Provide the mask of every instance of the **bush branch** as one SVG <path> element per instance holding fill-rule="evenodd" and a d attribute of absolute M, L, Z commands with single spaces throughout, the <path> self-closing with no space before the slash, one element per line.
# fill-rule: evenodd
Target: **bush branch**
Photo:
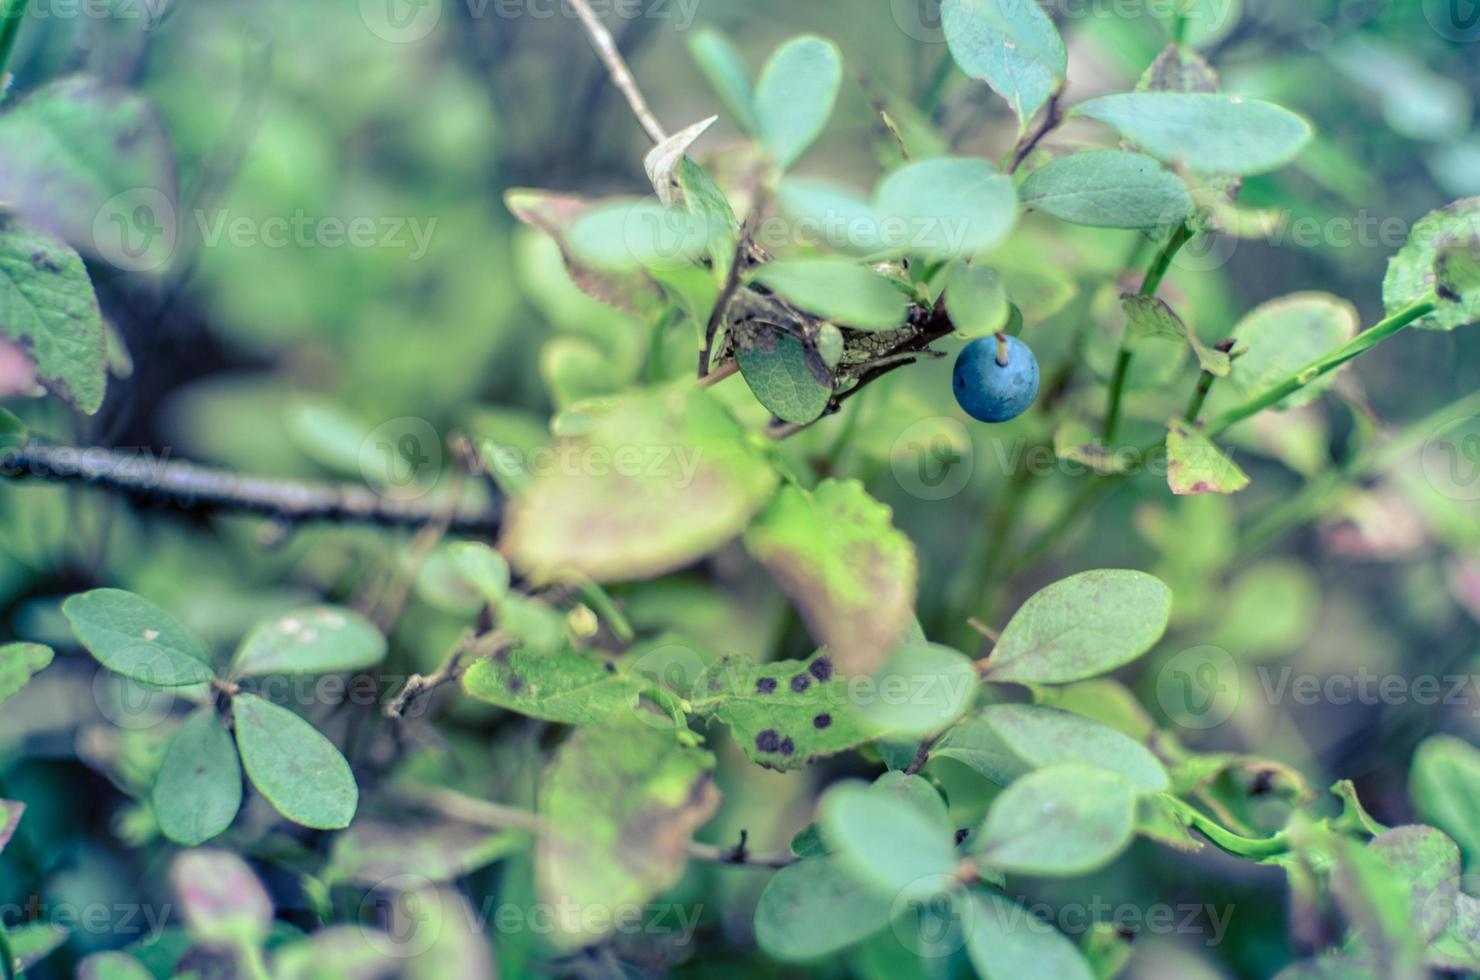
<path fill-rule="evenodd" d="M 402 500 L 383 495 L 366 485 L 295 480 L 251 475 L 179 461 L 168 461 L 159 456 L 99 448 L 85 448 L 30 442 L 0 458 L 0 478 L 83 483 L 140 500 L 165 504 L 187 511 L 256 513 L 290 524 L 311 521 L 356 522 L 418 527 L 446 520 L 450 531 L 491 535 L 499 530 L 502 508 L 498 505 L 459 505 L 449 514 L 449 500 L 441 494 Z"/>
<path fill-rule="evenodd" d="M 583 26 L 596 53 L 606 68 L 614 84 L 624 96 L 637 120 L 654 143 L 660 143 L 667 138 L 667 134 L 647 104 L 630 69 L 623 58 L 614 39 L 585 0 L 569 0 Z"/>

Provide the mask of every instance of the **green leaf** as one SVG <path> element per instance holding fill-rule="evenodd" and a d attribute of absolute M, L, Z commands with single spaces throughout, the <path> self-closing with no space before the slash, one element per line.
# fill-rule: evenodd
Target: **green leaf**
<path fill-rule="evenodd" d="M 968 337 L 988 336 L 1004 329 L 1011 314 L 1011 308 L 1003 279 L 999 271 L 990 266 L 955 261 L 948 270 L 944 296 L 947 310 L 958 334 Z"/>
<path fill-rule="evenodd" d="M 111 670 L 137 681 L 163 687 L 170 687 L 209 682 L 215 678 L 211 655 L 201 640 L 161 608 L 137 595 L 118 589 L 97 589 L 70 597 L 62 605 L 62 611 L 78 639 L 96 659 Z"/>
<path fill-rule="evenodd" d="M 871 201 L 852 191 L 816 178 L 787 177 L 780 182 L 778 200 L 784 212 L 812 230 L 820 243 L 832 249 L 867 256 L 888 252 L 891 247 L 901 247 L 908 243 L 896 239 L 886 242 L 880 216 Z"/>
<path fill-rule="evenodd" d="M 761 266 L 750 277 L 801 308 L 817 316 L 858 330 L 892 330 L 903 324 L 908 308 L 908 299 L 891 281 L 868 268 L 846 259 L 834 258 L 799 258 L 774 261 Z"/>
<path fill-rule="evenodd" d="M 77 969 L 78 980 L 152 980 L 153 975 L 136 959 L 123 952 L 104 952 L 90 955 L 79 963 Z"/>
<path fill-rule="evenodd" d="M 739 534 L 771 495 L 778 478 L 764 455 L 711 393 L 683 385 L 617 401 L 595 421 L 590 433 L 558 444 L 549 458 L 589 462 L 589 466 L 542 466 L 524 495 L 511 503 L 501 549 L 520 570 L 539 579 L 569 568 L 599 582 L 651 577 L 695 561 Z"/>
<path fill-rule="evenodd" d="M 1172 419 L 1167 423 L 1168 433 L 1166 440 L 1168 484 L 1174 495 L 1196 495 L 1206 493 L 1231 494 L 1245 489 L 1250 481 L 1248 475 L 1203 434 L 1182 419 Z"/>
<path fill-rule="evenodd" d="M 348 826 L 358 805 L 358 789 L 348 763 L 333 743 L 299 715 L 250 693 L 239 693 L 231 699 L 237 745 L 247 777 L 284 817 L 298 824 L 319 829 L 336 829 Z"/>
<path fill-rule="evenodd" d="M 1056 159 L 1032 171 L 1018 191 L 1024 205 L 1072 223 L 1095 227 L 1134 229 L 1153 229 L 1181 223 L 1192 213 L 1193 202 L 1181 180 L 1158 162 L 1145 155 L 1117 150 L 1092 150 Z"/>
<path fill-rule="evenodd" d="M 769 571 L 797 606 L 816 640 L 828 648 L 843 674 L 863 673 L 874 669 L 897 643 L 913 616 L 917 569 L 913 544 L 893 526 L 891 508 L 870 497 L 860 482 L 827 479 L 810 493 L 793 485 L 785 486 L 745 533 L 745 546 Z"/>
<path fill-rule="evenodd" d="M 1435 968 L 1449 971 L 1462 975 L 1480 974 L 1480 898 L 1461 892 L 1456 894 L 1448 923 L 1444 931 L 1430 945 L 1425 954 L 1426 963 Z"/>
<path fill-rule="evenodd" d="M 1057 980 L 1094 980 L 1095 975 L 1074 944 L 1050 923 L 1038 918 L 1034 913 L 1008 898 L 995 893 L 978 891 L 971 895 L 971 924 L 966 930 L 968 956 L 978 975 L 988 980 L 1023 980 L 1030 977 L 1051 977 Z"/>
<path fill-rule="evenodd" d="M 202 942 L 223 946 L 260 945 L 270 933 L 273 921 L 273 905 L 263 885 L 245 861 L 234 853 L 210 848 L 188 850 L 176 857 L 170 871 L 170 880 L 180 901 L 180 909 L 193 935 Z"/>
<path fill-rule="evenodd" d="M 1077 105 L 1072 112 L 1111 125 L 1145 152 L 1162 161 L 1182 165 L 1197 173 L 1252 175 L 1276 169 L 1292 161 L 1312 138 L 1312 129 L 1303 118 L 1273 103 L 1227 95 L 1200 93 L 1139 92 L 1102 96 Z"/>
<path fill-rule="evenodd" d="M 737 124 L 751 134 L 757 134 L 758 126 L 755 118 L 750 80 L 742 58 L 728 37 L 714 29 L 705 27 L 689 36 L 688 45 L 691 55 L 726 107 L 734 116 Z"/>
<path fill-rule="evenodd" d="M 575 263 L 605 274 L 629 274 L 646 270 L 674 270 L 697 264 L 728 237 L 729 229 L 724 222 L 680 206 L 666 206 L 653 199 L 624 199 L 594 205 L 575 219 L 569 227 L 568 247 Z"/>
<path fill-rule="evenodd" d="M 1247 396 L 1257 395 L 1300 371 L 1354 337 L 1360 328 L 1359 314 L 1350 303 L 1325 293 L 1307 292 L 1269 301 L 1247 314 L 1235 327 L 1232 335 L 1244 353 L 1234 361 L 1230 379 L 1233 385 Z M 1313 401 L 1334 384 L 1338 371 L 1316 378 L 1275 406 L 1281 410 L 1299 407 Z"/>
<path fill-rule="evenodd" d="M 974 853 L 993 867 L 1010 872 L 1044 876 L 1073 876 L 1086 874 L 1111 862 L 1133 837 L 1136 812 L 1136 790 L 1129 781 L 1115 773 L 1078 764 L 1060 764 L 1041 769 L 1013 781 L 992 803 L 982 827 L 971 839 Z"/>
<path fill-rule="evenodd" d="M 881 732 L 893 737 L 921 737 L 946 729 L 970 707 L 978 686 L 978 677 L 975 662 L 958 651 L 938 644 L 908 643 L 891 651 L 882 667 L 870 676 L 867 686 L 860 682 L 854 692 L 859 713 Z"/>
<path fill-rule="evenodd" d="M 153 785 L 151 803 L 161 832 L 172 841 L 187 846 L 196 846 L 220 834 L 233 822 L 242 801 L 241 767 L 235 745 L 212 706 L 207 705 L 194 713 L 181 727 L 170 742 Z"/>
<path fill-rule="evenodd" d="M 610 661 L 566 648 L 552 655 L 521 647 L 475 661 L 462 677 L 463 688 L 470 695 L 523 715 L 567 724 L 582 725 L 604 722 L 616 712 L 636 712 L 640 687 L 632 680 L 618 673 Z"/>
<path fill-rule="evenodd" d="M 36 378 L 52 392 L 87 414 L 95 414 L 102 404 L 106 383 L 106 345 L 98 302 L 81 257 L 70 248 L 12 218 L 0 217 L 0 331 L 23 349 L 36 364 Z"/>
<path fill-rule="evenodd" d="M 1080 573 L 1046 587 L 1028 599 L 1008 623 L 990 657 L 985 675 L 986 680 L 1061 684 L 1101 675 L 1135 659 L 1151 648 L 1165 631 L 1171 611 L 1171 591 L 1155 577 L 1132 570 L 1099 570 Z"/>
<path fill-rule="evenodd" d="M 834 670 L 830 657 L 822 653 L 806 661 L 794 660 L 756 664 L 741 655 L 728 656 L 706 668 L 694 682 L 690 698 L 694 711 L 731 726 L 736 743 L 757 764 L 783 771 L 801 768 L 814 760 L 845 751 L 877 737 L 882 733 L 856 710 L 848 680 Z"/>
<path fill-rule="evenodd" d="M 0 851 L 3 851 L 15 832 L 27 805 L 22 801 L 0 799 Z"/>
<path fill-rule="evenodd" d="M 759 402 L 777 417 L 787 422 L 808 423 L 820 417 L 832 398 L 833 390 L 819 381 L 808 363 L 808 351 L 802 342 L 785 330 L 773 329 L 744 333 L 736 332 L 735 358 L 746 383 Z"/>
<path fill-rule="evenodd" d="M 47 667 L 52 661 L 55 652 L 49 647 L 34 643 L 18 642 L 0 645 L 0 703 L 17 693 L 36 674 Z"/>
<path fill-rule="evenodd" d="M 686 848 L 694 831 L 708 820 L 720 804 L 713 782 L 714 755 L 680 743 L 674 730 L 657 728 L 630 716 L 612 724 L 578 729 L 558 750 L 543 779 L 538 812 L 546 824 L 536 846 L 536 873 L 539 890 L 546 900 L 574 905 L 577 914 L 558 919 L 550 939 L 560 947 L 580 947 L 598 939 L 613 926 L 610 915 L 594 920 L 587 911 L 641 904 L 678 881 L 687 862 Z"/>
<path fill-rule="evenodd" d="M 587 295 L 633 315 L 642 316 L 656 315 L 664 300 L 659 288 L 646 273 L 627 270 L 612 272 L 597 268 L 576 257 L 571 237 L 575 224 L 607 202 L 525 188 L 513 188 L 504 193 L 505 205 L 518 220 L 550 237 L 557 247 L 571 283 Z"/>
<path fill-rule="evenodd" d="M 1470 863 L 1480 861 L 1480 750 L 1460 739 L 1449 735 L 1435 735 L 1424 740 L 1415 751 L 1409 777 L 1409 794 L 1419 818 L 1445 832 L 1463 848 Z"/>
<path fill-rule="evenodd" d="M 1372 839 L 1368 846 L 1384 860 L 1390 869 L 1408 888 L 1409 906 L 1414 916 L 1414 924 L 1425 942 L 1438 937 L 1449 923 L 1460 887 L 1461 861 L 1460 850 L 1451 838 L 1430 826 L 1408 825 L 1387 830 Z"/>
<path fill-rule="evenodd" d="M 952 874 L 957 864 L 953 828 L 942 818 L 933 819 L 913 805 L 889 793 L 874 792 L 871 787 L 852 781 L 835 785 L 823 795 L 818 805 L 820 828 L 838 863 L 850 873 L 885 896 L 911 898 L 939 891 L 943 877 Z"/>
<path fill-rule="evenodd" d="M 888 925 L 891 915 L 892 899 L 863 884 L 831 858 L 811 858 L 781 869 L 769 880 L 756 905 L 754 917 L 755 942 L 764 953 L 783 962 L 806 962 L 826 957 L 855 944 Z"/>
<path fill-rule="evenodd" d="M 124 269 L 155 270 L 170 260 L 177 240 L 176 187 L 173 158 L 169 141 L 152 105 L 137 95 L 94 78 L 75 76 L 48 84 L 12 106 L 0 117 L 0 199 L 11 203 L 36 224 L 58 232 L 75 247 L 97 254 Z"/>
<path fill-rule="evenodd" d="M 875 193 L 874 207 L 887 229 L 894 224 L 907 230 L 896 246 L 910 253 L 938 259 L 969 258 L 991 250 L 1004 241 L 1016 223 L 1018 212 L 1017 195 L 1011 178 L 1001 174 L 986 161 L 959 157 L 941 157 L 908 164 L 885 177 Z"/>
<path fill-rule="evenodd" d="M 1435 263 L 1435 272 L 1437 291 L 1442 300 L 1463 304 L 1472 300 L 1480 293 L 1480 236 L 1472 233 L 1469 237 L 1448 242 L 1440 247 Z"/>
<path fill-rule="evenodd" d="M 1144 746 L 1114 729 L 1079 715 L 1056 709 L 1022 704 L 997 704 L 983 709 L 974 720 L 991 728 L 1005 748 L 1034 770 L 1064 763 L 1080 763 L 1121 775 L 1141 793 L 1165 792 L 1169 787 L 1169 776 L 1160 761 Z"/>
<path fill-rule="evenodd" d="M 492 548 L 480 542 L 460 541 L 448 545 L 446 551 L 453 564 L 478 592 L 488 606 L 497 607 L 508 593 L 512 574 L 504 557 Z"/>
<path fill-rule="evenodd" d="M 29 439 L 29 430 L 23 421 L 13 413 L 4 409 L 0 409 L 0 452 L 7 452 L 23 447 Z"/>
<path fill-rule="evenodd" d="M 256 627 L 243 641 L 232 660 L 231 673 L 235 678 L 269 674 L 320 674 L 356 671 L 370 667 L 384 660 L 387 650 L 385 638 L 374 624 L 358 613 L 338 607 L 319 604 L 277 617 Z"/>
<path fill-rule="evenodd" d="M 36 920 L 7 927 L 0 925 L 13 960 L 12 969 L 19 971 L 27 970 L 59 948 L 66 942 L 70 934 L 68 930 L 60 926 L 44 920 Z"/>
<path fill-rule="evenodd" d="M 1229 354 L 1205 345 L 1193 330 L 1159 297 L 1127 293 L 1121 296 L 1122 307 L 1128 317 L 1128 329 L 1133 338 L 1154 337 L 1173 340 L 1189 345 L 1203 370 L 1217 377 L 1225 377 L 1230 374 L 1232 366 Z"/>
<path fill-rule="evenodd" d="M 757 131 L 762 143 L 782 170 L 789 168 L 819 136 L 832 113 L 842 78 L 842 56 L 833 42 L 814 36 L 801 36 L 788 41 L 775 51 L 764 67 L 756 85 L 753 102 Z"/>
<path fill-rule="evenodd" d="M 985 82 L 1010 103 L 1018 118 L 1020 131 L 1025 131 L 1030 120 L 1061 86 L 1067 71 L 1067 49 L 1052 21 L 1038 3 L 1018 0 L 943 0 L 940 10 L 942 28 L 952 56 L 965 74 Z"/>
<path fill-rule="evenodd" d="M 1441 271 L 1448 279 L 1461 274 L 1468 263 L 1461 262 L 1457 268 L 1450 258 L 1448 270 L 1441 269 L 1441 259 L 1447 250 L 1470 241 L 1480 223 L 1480 197 L 1461 200 L 1428 214 L 1414 226 L 1405 245 L 1390 261 L 1384 283 L 1383 295 L 1387 313 L 1393 315 L 1415 302 L 1433 296 L 1439 286 Z M 1448 331 L 1480 321 L 1480 290 L 1471 289 L 1454 298 L 1443 299 L 1436 311 L 1415 322 L 1416 327 Z"/>

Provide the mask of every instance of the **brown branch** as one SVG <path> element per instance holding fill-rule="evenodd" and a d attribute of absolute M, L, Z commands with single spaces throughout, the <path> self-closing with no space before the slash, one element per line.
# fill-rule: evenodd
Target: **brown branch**
<path fill-rule="evenodd" d="M 514 640 L 508 634 L 498 631 L 480 636 L 468 629 L 458 640 L 449 656 L 438 668 L 428 675 L 411 674 L 395 697 L 385 708 L 383 713 L 388 718 L 400 720 L 415 701 L 440 687 L 458 680 L 466 670 L 468 660 L 476 661 L 513 645 Z"/>
<path fill-rule="evenodd" d="M 580 20 L 596 53 L 605 66 L 615 85 L 622 93 L 642 127 L 654 143 L 660 143 L 667 138 L 667 134 L 647 104 L 613 37 L 600 21 L 586 0 L 568 0 Z"/>
<path fill-rule="evenodd" d="M 1037 128 L 1019 140 L 1007 169 L 1008 174 L 1015 173 L 1046 136 L 1061 124 L 1064 118 L 1062 108 L 1063 87 L 1061 86 L 1051 97 Z"/>
<path fill-rule="evenodd" d="M 75 447 L 32 442 L 0 456 L 0 478 L 82 483 L 139 500 L 166 504 L 185 511 L 256 513 L 287 523 L 314 521 L 355 522 L 421 527 L 446 518 L 450 505 L 446 494 L 403 500 L 386 496 L 365 485 L 296 480 L 250 475 L 168 459 L 167 454 Z M 493 535 L 500 529 L 502 507 L 497 500 L 487 506 L 459 503 L 448 521 L 448 530 L 459 533 Z"/>

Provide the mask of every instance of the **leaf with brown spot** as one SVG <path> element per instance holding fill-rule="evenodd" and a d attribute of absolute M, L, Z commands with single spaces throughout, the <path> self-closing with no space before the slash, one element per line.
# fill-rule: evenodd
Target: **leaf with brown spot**
<path fill-rule="evenodd" d="M 574 907 L 574 914 L 556 917 L 550 940 L 562 948 L 575 948 L 596 941 L 614 926 L 611 910 L 640 905 L 677 882 L 685 868 L 687 847 L 694 833 L 718 808 L 720 795 L 713 783 L 714 755 L 679 742 L 678 733 L 657 715 L 650 724 L 633 716 L 578 730 L 561 746 L 544 775 L 538 811 L 545 822 L 535 852 L 537 888 L 545 901 Z"/>
<path fill-rule="evenodd" d="M 1176 495 L 1194 495 L 1206 493 L 1232 494 L 1244 489 L 1251 483 L 1248 475 L 1200 432 L 1181 420 L 1174 419 L 1168 422 L 1168 434 L 1166 442 L 1169 487 Z"/>
<path fill-rule="evenodd" d="M 595 269 L 574 257 L 569 240 L 570 229 L 580 218 L 606 203 L 577 196 L 533 189 L 512 189 L 505 193 L 505 204 L 519 221 L 550 236 L 558 247 L 572 282 L 585 293 L 600 301 L 637 316 L 649 316 L 661 307 L 663 298 L 659 286 L 643 273 L 615 273 Z"/>
<path fill-rule="evenodd" d="M 891 509 L 868 495 L 861 482 L 828 479 L 810 493 L 792 485 L 782 489 L 745 535 L 745 544 L 793 600 L 818 643 L 828 648 L 843 674 L 871 672 L 898 643 L 911 621 L 917 581 L 917 561 L 913 543 L 893 526 Z"/>

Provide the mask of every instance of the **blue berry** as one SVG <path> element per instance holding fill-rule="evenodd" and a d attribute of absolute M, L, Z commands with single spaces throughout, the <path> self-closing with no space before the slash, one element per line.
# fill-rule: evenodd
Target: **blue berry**
<path fill-rule="evenodd" d="M 1039 389 L 1040 378 L 1037 361 L 1029 347 L 1016 337 L 1006 337 L 1006 366 L 998 363 L 998 340 L 994 335 L 973 340 L 960 353 L 955 364 L 953 376 L 953 392 L 962 409 L 977 420 L 994 423 L 1005 422 L 1019 416 L 1033 404 Z"/>

